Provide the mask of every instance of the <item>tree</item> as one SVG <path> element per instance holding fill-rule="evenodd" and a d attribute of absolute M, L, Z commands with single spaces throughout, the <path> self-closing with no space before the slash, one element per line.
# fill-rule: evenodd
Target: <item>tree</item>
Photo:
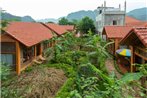
<path fill-rule="evenodd" d="M 70 21 L 64 17 L 60 19 L 58 23 L 60 25 L 76 25 L 77 20 L 76 22 L 76 20 Z"/>
<path fill-rule="evenodd" d="M 4 33 L 3 32 L 9 23 L 8 20 L 1 20 L 1 21 L 0 25 L 1 23 L 0 27 L 1 26 L 0 30 L 3 31 L 0 33 Z M 3 14 L 4 12 L 4 10 L 1 10 L 0 13 Z"/>
<path fill-rule="evenodd" d="M 87 34 L 90 29 L 92 32 L 95 32 L 95 26 L 93 20 L 88 17 L 86 17 L 84 18 L 79 22 L 78 26 L 78 30 L 83 33 L 86 33 Z"/>
<path fill-rule="evenodd" d="M 68 25 L 69 23 L 68 19 L 67 19 L 64 17 L 60 19 L 58 23 L 60 24 L 58 25 Z"/>

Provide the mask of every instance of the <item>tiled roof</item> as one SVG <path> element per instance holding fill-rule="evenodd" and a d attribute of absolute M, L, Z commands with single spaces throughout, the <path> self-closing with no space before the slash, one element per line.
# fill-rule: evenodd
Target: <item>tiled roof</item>
<path fill-rule="evenodd" d="M 125 24 L 126 26 L 139 27 L 147 27 L 147 22 L 138 20 L 132 17 L 128 16 L 126 16 L 125 20 Z"/>
<path fill-rule="evenodd" d="M 29 47 L 34 45 L 44 40 L 52 38 L 52 34 L 50 30 L 42 25 L 43 24 L 38 23 L 28 22 L 11 22 L 7 27 L 5 31 L 11 36 L 15 38 L 15 39 L 19 41 L 23 44 Z"/>
<path fill-rule="evenodd" d="M 139 27 L 147 27 L 147 22 L 135 22 L 131 23 L 127 23 L 126 26 Z"/>
<path fill-rule="evenodd" d="M 142 43 L 143 43 L 146 48 L 147 46 L 147 28 L 134 28 L 134 32 L 138 37 Z"/>
<path fill-rule="evenodd" d="M 64 28 L 68 31 L 73 31 L 74 29 L 74 25 L 59 25 Z"/>
<path fill-rule="evenodd" d="M 145 27 L 141 27 L 143 28 L 134 28 L 128 33 L 130 34 L 128 34 L 122 39 L 120 43 L 124 43 L 130 36 L 135 35 L 136 35 L 141 42 L 142 42 L 145 47 L 147 47 L 147 28 Z"/>
<path fill-rule="evenodd" d="M 129 16 L 127 16 L 125 17 L 125 21 L 126 25 L 128 23 L 138 22 L 142 22 L 141 21 Z"/>
<path fill-rule="evenodd" d="M 103 33 L 105 31 L 108 39 L 109 38 L 123 38 L 126 34 L 130 33 L 129 32 L 132 28 L 133 27 L 125 26 L 105 26 L 103 30 Z"/>
<path fill-rule="evenodd" d="M 61 26 L 57 24 L 52 23 L 49 23 L 45 24 L 46 26 L 59 35 L 61 35 L 65 33 L 66 33 L 67 29 L 66 31 L 66 28 L 64 28 Z"/>

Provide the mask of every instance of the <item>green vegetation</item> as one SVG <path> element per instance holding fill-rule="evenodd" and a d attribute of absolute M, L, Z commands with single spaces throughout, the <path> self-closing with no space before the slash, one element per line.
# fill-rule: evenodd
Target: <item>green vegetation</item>
<path fill-rule="evenodd" d="M 105 61 L 108 57 L 112 57 L 106 52 L 105 48 L 108 43 L 102 41 L 99 36 L 95 35 L 92 35 L 91 31 L 89 31 L 89 34 L 80 38 L 75 38 L 71 40 L 70 39 L 72 35 L 72 34 L 69 33 L 62 38 L 65 40 L 60 39 L 59 43 L 56 44 L 60 46 L 61 47 L 56 50 L 53 51 L 58 51 L 56 55 L 56 59 L 52 58 L 49 65 L 51 66 L 54 65 L 53 66 L 57 65 L 56 68 L 60 68 L 64 70 L 68 78 L 68 79 L 65 83 L 57 93 L 56 98 L 107 98 L 125 98 L 127 97 L 134 98 L 136 93 L 134 89 L 133 90 L 134 85 L 138 85 L 138 88 L 142 90 L 146 90 L 137 82 L 143 75 L 142 73 L 129 73 L 125 75 L 120 79 L 116 78 L 115 74 L 110 75 L 109 76 L 105 67 Z M 68 44 L 68 40 L 73 42 L 70 43 L 72 44 Z M 146 96 L 142 93 L 139 93 L 143 96 Z M 69 72 L 69 69 L 66 68 L 71 68 Z M 95 60 L 93 62 L 92 58 L 93 59 Z M 125 90 L 125 95 L 124 93 Z"/>
<path fill-rule="evenodd" d="M 33 73 L 41 73 L 40 77 L 42 80 L 42 76 L 50 75 L 51 73 L 44 74 L 40 72 L 43 72 L 43 68 L 47 69 L 50 68 L 62 69 L 64 72 L 67 78 L 68 78 L 64 84 L 58 91 L 55 96 L 57 98 L 134 98 L 136 94 L 136 93 L 143 97 L 145 96 L 144 91 L 147 91 L 147 89 L 142 86 L 141 85 L 138 81 L 140 78 L 146 75 L 146 65 L 140 67 L 141 72 L 135 73 L 131 73 L 125 74 L 122 78 L 118 79 L 117 78 L 114 73 L 110 74 L 109 75 L 105 67 L 105 62 L 107 58 L 111 58 L 111 56 L 106 52 L 105 48 L 109 43 L 104 42 L 98 35 L 93 35 L 92 30 L 89 30 L 88 33 L 83 36 L 79 37 L 81 38 L 74 37 L 74 34 L 70 33 L 70 32 L 58 38 L 51 39 L 57 43 L 52 47 L 45 50 L 44 53 L 46 57 L 48 60 L 48 62 L 42 65 L 40 65 L 38 69 Z M 6 83 L 6 85 L 2 87 L 2 98 L 8 98 L 11 96 L 12 98 L 16 98 L 21 96 L 20 92 L 24 92 L 29 95 L 32 88 L 33 90 L 33 86 L 29 87 L 27 87 L 19 92 L 19 89 L 11 90 L 10 91 L 7 87 L 8 83 Z M 29 68 L 25 71 L 30 73 L 31 71 L 35 70 L 36 67 L 32 68 Z M 134 88 L 134 84 L 139 90 L 135 91 Z M 48 84 L 48 80 L 46 84 L 41 84 L 40 87 L 43 85 L 47 86 L 46 85 Z M 32 80 L 35 77 L 33 76 Z"/>
<path fill-rule="evenodd" d="M 79 31 L 85 34 L 88 34 L 89 29 L 90 30 L 91 30 L 94 34 L 96 30 L 95 29 L 94 21 L 88 17 L 84 17 L 79 23 L 77 27 Z"/>
<path fill-rule="evenodd" d="M 69 21 L 67 20 L 69 19 L 67 19 L 64 17 L 60 19 L 58 23 L 60 25 L 73 25 L 75 24 Z"/>
<path fill-rule="evenodd" d="M 10 73 L 11 69 L 10 66 L 6 65 L 8 64 L 2 63 L 0 64 L 1 66 L 0 74 L 1 76 L 1 80 L 4 81 L 10 78 Z"/>
<path fill-rule="evenodd" d="M 87 17 L 85 17 L 80 20 L 79 21 L 74 19 L 75 20 L 70 21 L 64 17 L 60 19 L 58 23 L 58 24 L 63 25 L 74 25 L 78 28 L 76 29 L 82 33 L 80 34 L 88 34 L 88 33 L 90 29 L 92 33 L 95 33 L 96 29 L 94 23 L 94 22 L 91 18 Z"/>

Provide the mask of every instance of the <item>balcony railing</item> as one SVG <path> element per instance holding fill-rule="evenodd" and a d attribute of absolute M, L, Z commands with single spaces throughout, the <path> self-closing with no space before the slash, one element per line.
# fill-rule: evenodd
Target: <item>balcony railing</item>
<path fill-rule="evenodd" d="M 142 48 L 138 47 L 135 47 L 135 53 L 146 59 L 147 59 L 147 49 Z"/>

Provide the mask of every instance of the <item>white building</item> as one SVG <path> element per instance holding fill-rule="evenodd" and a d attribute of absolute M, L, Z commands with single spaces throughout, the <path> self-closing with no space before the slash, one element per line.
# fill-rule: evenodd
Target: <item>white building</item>
<path fill-rule="evenodd" d="M 123 26 L 125 24 L 125 20 L 126 8 L 126 1 L 124 5 L 124 10 L 121 10 L 121 6 L 119 4 L 119 8 L 110 7 L 106 7 L 106 2 L 104 2 L 104 7 L 102 4 L 102 6 L 97 8 L 98 14 L 96 18 L 96 26 L 97 30 L 101 36 L 101 33 L 103 29 L 104 26 L 112 25 L 116 25 Z"/>

